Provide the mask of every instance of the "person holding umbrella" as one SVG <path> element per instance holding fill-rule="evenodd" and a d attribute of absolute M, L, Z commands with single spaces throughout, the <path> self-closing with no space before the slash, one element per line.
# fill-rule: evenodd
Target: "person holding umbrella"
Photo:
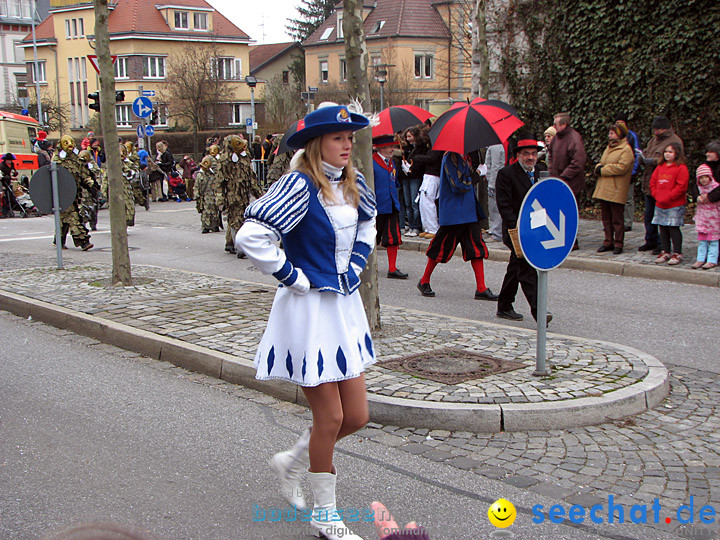
<path fill-rule="evenodd" d="M 510 258 L 498 299 L 497 317 L 514 321 L 521 321 L 524 316 L 514 311 L 513 305 L 519 284 L 531 308 L 532 317 L 537 317 L 537 272 L 522 255 L 517 238 L 517 223 L 523 199 L 534 183 L 539 180 L 541 168 L 537 165 L 538 153 L 541 149 L 533 134 L 521 134 L 514 150 L 517 161 L 501 169 L 498 173 L 496 181 L 496 190 L 497 206 L 503 221 L 503 242 L 510 250 Z M 546 324 L 552 320 L 552 315 L 548 312 Z"/>
<path fill-rule="evenodd" d="M 430 277 L 438 263 L 446 263 L 451 259 L 458 244 L 461 245 L 464 260 L 470 262 L 476 279 L 475 299 L 494 301 L 498 298 L 485 284 L 483 259 L 488 258 L 488 249 L 482 238 L 482 233 L 479 221 L 485 217 L 475 198 L 472 177 L 473 168 L 468 157 L 452 152 L 446 152 L 441 162 L 439 196 L 439 228 L 426 252 L 428 259 L 425 271 L 417 286 L 423 296 L 434 298 L 435 294 L 430 285 Z"/>

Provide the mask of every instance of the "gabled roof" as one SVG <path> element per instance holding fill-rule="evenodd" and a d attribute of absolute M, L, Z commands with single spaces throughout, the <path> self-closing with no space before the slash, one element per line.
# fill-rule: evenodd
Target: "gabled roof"
<path fill-rule="evenodd" d="M 109 16 L 109 30 L 112 38 L 114 34 L 170 34 L 174 36 L 191 36 L 195 39 L 202 37 L 203 33 L 194 31 L 182 32 L 174 29 L 167 23 L 157 7 L 165 5 L 211 9 L 214 11 L 213 18 L 213 37 L 235 38 L 249 41 L 250 37 L 216 10 L 204 0 L 175 0 L 152 2 L 145 0 L 119 0 Z"/>
<path fill-rule="evenodd" d="M 251 76 L 255 72 L 261 69 L 266 65 L 294 48 L 300 48 L 299 42 L 288 42 L 282 43 L 257 45 L 249 47 L 249 56 L 250 72 Z"/>
<path fill-rule="evenodd" d="M 366 41 L 393 37 L 450 39 L 450 33 L 441 16 L 433 6 L 433 0 L 377 0 L 376 6 L 370 11 L 363 24 Z M 320 27 L 303 42 L 303 47 L 310 47 L 345 41 L 337 38 L 337 5 L 336 10 Z M 327 39 L 319 39 L 325 34 Z"/>
<path fill-rule="evenodd" d="M 109 30 L 111 39 L 124 35 L 148 37 L 155 36 L 160 38 L 167 37 L 188 38 L 196 41 L 206 38 L 221 39 L 244 42 L 250 42 L 250 37 L 231 22 L 204 0 L 170 0 L 166 3 L 161 1 L 157 3 L 146 0 L 118 0 L 114 8 L 110 11 L 109 20 Z M 182 32 L 174 29 L 166 22 L 161 12 L 156 6 L 168 5 L 192 8 L 200 8 L 213 11 L 213 33 L 208 33 L 193 31 Z M 37 41 L 55 42 L 53 18 L 49 17 L 36 28 L 36 37 Z M 32 40 L 32 35 L 27 35 L 23 41 L 27 42 Z"/>

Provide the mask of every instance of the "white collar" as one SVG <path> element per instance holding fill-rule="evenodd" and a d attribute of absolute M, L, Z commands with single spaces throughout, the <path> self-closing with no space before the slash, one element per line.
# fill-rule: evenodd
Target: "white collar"
<path fill-rule="evenodd" d="M 326 162 L 322 161 L 322 165 L 323 171 L 330 181 L 338 181 L 341 177 L 343 172 L 343 168 L 339 168 L 331 165 Z"/>

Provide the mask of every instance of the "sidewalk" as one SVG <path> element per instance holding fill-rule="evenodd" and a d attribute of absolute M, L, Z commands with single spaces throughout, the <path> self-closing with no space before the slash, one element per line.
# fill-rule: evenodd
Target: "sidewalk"
<path fill-rule="evenodd" d="M 602 423 L 650 409 L 665 399 L 669 390 L 667 370 L 658 360 L 644 353 L 621 345 L 548 333 L 547 354 L 551 376 L 538 378 L 531 375 L 535 368 L 535 332 L 496 324 L 382 306 L 383 329 L 374 336 L 379 363 L 366 372 L 372 421 L 382 424 L 478 433 L 558 429 Z M 134 287 L 121 288 L 104 285 L 112 270 L 104 265 L 71 266 L 62 272 L 47 266 L 47 258 L 15 260 L 6 255 L 0 277 L 0 309 L 41 321 L 173 364 L 266 392 L 291 402 L 303 403 L 302 394 L 294 384 L 255 381 L 252 360 L 274 296 L 274 288 L 249 282 L 147 266 L 133 266 Z M 487 368 L 497 367 L 502 371 L 483 377 Z"/>
<path fill-rule="evenodd" d="M 624 253 L 615 256 L 611 252 L 597 253 L 596 249 L 602 245 L 604 235 L 601 221 L 581 219 L 579 223 L 578 238 L 580 249 L 572 252 L 561 267 L 568 269 L 585 270 L 639 278 L 663 280 L 716 287 L 720 286 L 720 266 L 710 270 L 693 270 L 689 267 L 694 263 L 697 250 L 697 238 L 693 226 L 683 226 L 683 247 L 684 261 L 676 266 L 658 265 L 653 262 L 657 258 L 649 252 L 640 252 L 636 249 L 644 244 L 644 228 L 642 223 L 634 223 L 631 231 L 625 233 Z M 509 250 L 500 242 L 488 241 L 484 235 L 490 252 L 490 259 L 506 261 L 509 256 Z M 421 238 L 403 236 L 403 244 L 400 249 L 426 251 L 429 241 Z"/>

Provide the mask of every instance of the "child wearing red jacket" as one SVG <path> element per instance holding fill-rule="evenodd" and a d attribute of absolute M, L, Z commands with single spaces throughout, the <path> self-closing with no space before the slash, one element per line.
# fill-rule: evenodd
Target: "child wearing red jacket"
<path fill-rule="evenodd" d="M 653 172 L 650 182 L 650 189 L 651 195 L 656 201 L 656 206 L 652 224 L 659 226 L 662 251 L 654 263 L 661 264 L 668 261 L 668 265 L 676 265 L 682 262 L 682 234 L 680 228 L 684 223 L 686 196 L 688 185 L 689 175 L 683 150 L 679 143 L 671 142 L 664 148 L 663 159 Z"/>

